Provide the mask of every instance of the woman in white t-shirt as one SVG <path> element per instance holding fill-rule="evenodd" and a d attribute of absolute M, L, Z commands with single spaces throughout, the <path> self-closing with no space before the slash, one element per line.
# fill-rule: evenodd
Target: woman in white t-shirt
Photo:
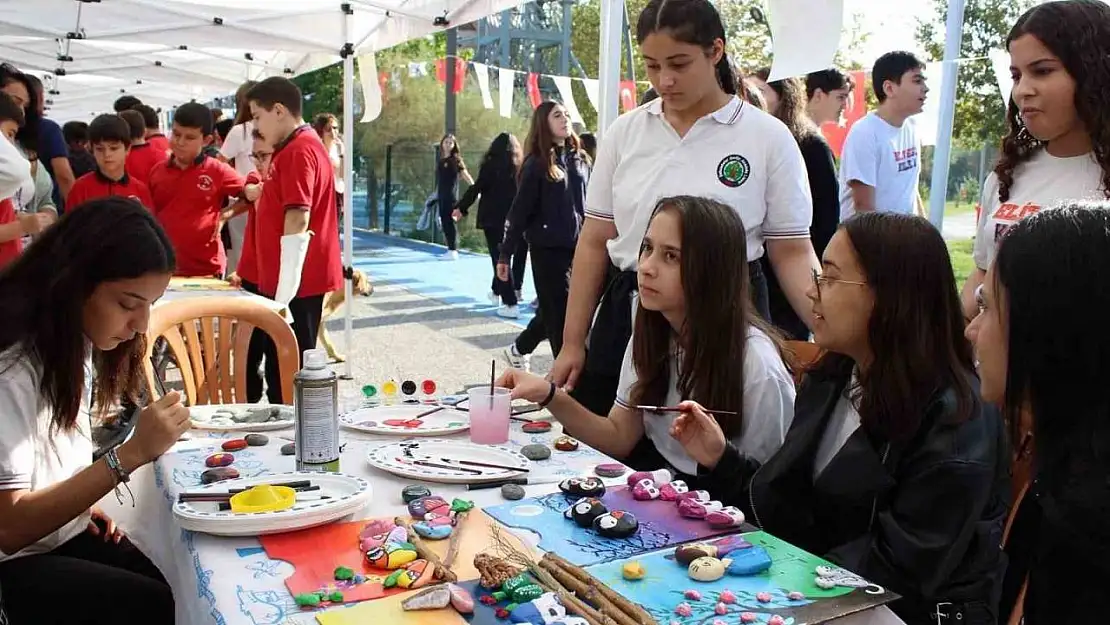
<path fill-rule="evenodd" d="M 768 316 L 766 284 L 758 262 L 765 252 L 791 304 L 801 315 L 809 307 L 804 294 L 817 261 L 809 236 L 812 207 L 805 166 L 796 141 L 781 121 L 736 97 L 737 83 L 725 50 L 725 31 L 719 14 L 709 0 L 651 0 L 639 16 L 635 31 L 650 81 L 660 97 L 624 115 L 603 131 L 587 197 L 586 218 L 576 250 L 564 334 L 564 346 L 550 374 L 556 383 L 574 391 L 576 398 L 600 414 L 607 412 L 615 396 L 620 364 L 631 332 L 631 302 L 639 247 L 658 198 L 686 194 L 712 199 L 731 207 L 743 220 L 752 295 L 759 313 Z"/>
<path fill-rule="evenodd" d="M 254 124 L 246 95 L 257 83 L 256 81 L 245 81 L 236 92 L 236 115 L 233 126 L 228 133 L 220 149 L 219 160 L 231 164 L 239 175 L 245 177 L 255 170 L 252 154 Z M 231 243 L 227 260 L 227 273 L 231 275 L 236 269 L 241 256 L 247 221 L 245 210 L 229 218 L 227 222 Z M 245 209 L 249 205 L 237 203 Z"/>
<path fill-rule="evenodd" d="M 0 586 L 3 590 L 3 610 L 14 623 L 174 623 L 174 604 L 171 590 L 157 569 L 95 504 L 114 489 L 120 501 L 133 498 L 126 485 L 131 473 L 163 454 L 189 427 L 189 414 L 174 391 L 139 412 L 133 437 L 93 462 L 92 422 L 125 397 L 137 400 L 142 386 L 145 334 L 152 304 L 163 295 L 175 266 L 172 244 L 149 211 L 129 199 L 114 197 L 91 201 L 88 209 L 67 214 L 0 275 L 0 463 Z"/>
<path fill-rule="evenodd" d="M 332 167 L 337 201 L 337 208 L 341 215 L 344 206 L 345 184 L 343 172 L 343 162 L 344 156 L 342 139 L 339 133 L 339 122 L 335 115 L 328 113 L 322 113 L 315 118 L 312 125 L 327 150 Z"/>
<path fill-rule="evenodd" d="M 1008 109 L 1008 132 L 1002 143 L 1002 152 L 994 171 L 986 180 L 978 213 L 978 229 L 974 247 L 975 269 L 965 283 L 962 295 L 963 313 L 969 322 L 978 312 L 974 295 L 993 261 L 999 243 L 1009 228 L 1022 218 L 1063 200 L 1110 198 L 1110 121 L 1106 117 L 1105 93 L 1110 92 L 1110 71 L 1106 71 L 1110 52 L 1110 7 L 1101 2 L 1053 2 L 1035 6 L 1018 19 L 1007 37 L 1013 83 Z"/>
<path fill-rule="evenodd" d="M 692 485 L 708 470 L 669 433 L 677 412 L 665 409 L 691 399 L 719 412 L 717 423 L 736 448 L 763 463 L 780 447 L 793 415 L 795 384 L 784 363 L 774 332 L 754 311 L 749 292 L 744 226 L 733 208 L 710 199 L 679 196 L 660 200 L 651 218 L 638 256 L 637 277 L 639 296 L 633 335 L 624 355 L 616 401 L 602 418 L 545 379 L 516 369 L 506 372 L 498 384 L 512 389 L 512 398 L 524 398 L 546 407 L 576 437 L 611 456 L 626 460 L 645 436 L 650 443 L 640 449 L 643 459 L 636 468 L 654 469 L 666 464 Z"/>

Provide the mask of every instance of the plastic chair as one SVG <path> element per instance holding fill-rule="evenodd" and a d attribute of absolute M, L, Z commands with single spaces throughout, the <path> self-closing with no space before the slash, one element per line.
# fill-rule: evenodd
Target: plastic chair
<path fill-rule="evenodd" d="M 299 350 L 296 338 L 291 328 L 279 314 L 258 303 L 245 298 L 204 296 L 167 302 L 153 309 L 149 323 L 144 370 L 150 397 L 160 397 L 161 379 L 155 372 L 151 356 L 157 339 L 163 337 L 181 372 L 186 405 L 247 403 L 246 389 L 247 355 L 251 334 L 256 329 L 266 333 L 275 343 L 281 382 L 282 402 L 293 404 L 293 378 L 299 366 Z"/>
<path fill-rule="evenodd" d="M 787 364 L 793 375 L 796 385 L 800 384 L 803 376 L 817 361 L 824 351 L 813 342 L 790 340 L 784 342 Z"/>

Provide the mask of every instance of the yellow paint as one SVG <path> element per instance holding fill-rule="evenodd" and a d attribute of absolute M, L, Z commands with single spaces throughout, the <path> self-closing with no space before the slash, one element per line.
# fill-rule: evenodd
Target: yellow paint
<path fill-rule="evenodd" d="M 382 393 L 388 397 L 395 397 L 398 391 L 398 387 L 395 381 L 391 380 L 385 382 L 382 386 Z"/>

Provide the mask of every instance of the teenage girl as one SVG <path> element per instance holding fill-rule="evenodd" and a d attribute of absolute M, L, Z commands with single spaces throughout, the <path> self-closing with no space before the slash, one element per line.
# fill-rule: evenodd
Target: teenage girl
<path fill-rule="evenodd" d="M 140 412 L 132 438 L 92 462 L 91 424 L 124 398 L 140 399 L 146 330 L 152 304 L 162 296 L 175 267 L 171 243 L 151 213 L 134 200 L 112 197 L 90 201 L 86 209 L 67 214 L 0 275 L 0 412 L 0 576 L 5 610 L 14 623 L 174 623 L 173 593 L 157 569 L 95 504 L 114 489 L 123 501 L 130 497 L 126 485 L 130 474 L 168 450 L 189 427 L 189 412 L 172 391 Z M 65 588 L 65 601 L 58 600 L 58 588 Z"/>
<path fill-rule="evenodd" d="M 454 135 L 449 134 L 444 136 L 440 143 L 436 174 L 436 188 L 439 216 L 448 248 L 447 252 L 440 257 L 445 260 L 454 260 L 458 258 L 457 245 L 457 230 L 453 214 L 456 198 L 456 187 L 460 177 L 471 186 L 474 182 L 461 156 L 457 140 Z"/>
<path fill-rule="evenodd" d="M 597 414 L 606 414 L 614 401 L 621 360 L 631 332 L 632 293 L 636 288 L 636 265 L 641 242 L 657 198 L 685 194 L 711 198 L 732 207 L 743 220 L 752 296 L 758 311 L 767 317 L 766 285 L 758 261 L 766 252 L 788 298 L 796 312 L 809 309 L 804 294 L 817 261 L 809 237 L 811 202 L 803 162 L 795 140 L 779 120 L 736 97 L 736 78 L 725 52 L 725 32 L 720 16 L 710 0 L 650 0 L 637 21 L 636 36 L 653 87 L 660 97 L 618 118 L 601 140 L 587 200 L 587 216 L 577 247 L 562 350 L 552 370 L 552 378 Z"/>
<path fill-rule="evenodd" d="M 565 108 L 557 102 L 547 100 L 534 110 L 525 146 L 525 160 L 521 167 L 517 194 L 505 222 L 505 234 L 497 267 L 498 278 L 504 282 L 509 280 L 509 262 L 523 238 L 527 239 L 532 261 L 533 280 L 552 353 L 557 357 L 561 348 L 569 285 L 569 275 L 575 247 L 582 225 L 590 167 L 589 157 L 582 151 Z"/>
<path fill-rule="evenodd" d="M 642 406 L 674 406 L 685 400 L 695 400 L 710 408 L 734 413 L 714 421 L 732 444 L 749 456 L 765 461 L 779 449 L 793 415 L 795 385 L 783 362 L 776 338 L 755 312 L 750 298 L 744 227 L 734 209 L 712 200 L 680 196 L 659 201 L 640 247 L 637 268 L 639 299 L 633 336 L 623 356 L 616 401 L 604 418 L 588 409 L 550 381 L 519 370 L 509 370 L 498 383 L 512 390 L 512 398 L 524 398 L 548 407 L 552 414 L 581 440 L 611 456 L 627 459 L 645 436 L 649 439 L 641 468 L 658 468 L 665 463 L 690 481 L 710 470 L 703 455 L 694 449 L 685 449 L 670 433 L 676 413 L 655 412 Z"/>
<path fill-rule="evenodd" d="M 254 125 L 252 120 L 247 94 L 258 82 L 249 80 L 240 85 L 236 93 L 236 114 L 233 125 L 224 138 L 218 157 L 221 161 L 231 164 L 240 175 L 245 177 L 255 170 L 255 165 L 251 157 Z M 235 272 L 243 252 L 247 217 L 245 213 L 233 214 L 225 223 L 231 242 L 231 248 L 228 252 L 227 272 Z"/>
<path fill-rule="evenodd" d="M 337 208 L 341 216 L 344 206 L 345 182 L 343 172 L 344 146 L 339 130 L 339 121 L 335 115 L 328 113 L 320 113 L 313 121 L 313 127 L 323 143 L 329 155 L 329 159 L 332 167 L 335 184 Z"/>

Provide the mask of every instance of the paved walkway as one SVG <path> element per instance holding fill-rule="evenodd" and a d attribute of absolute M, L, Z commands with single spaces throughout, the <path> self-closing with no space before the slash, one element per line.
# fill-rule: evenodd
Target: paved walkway
<path fill-rule="evenodd" d="M 942 224 L 943 237 L 950 240 L 957 239 L 968 239 L 973 238 L 976 234 L 976 215 L 973 211 L 950 216 L 946 216 Z"/>

